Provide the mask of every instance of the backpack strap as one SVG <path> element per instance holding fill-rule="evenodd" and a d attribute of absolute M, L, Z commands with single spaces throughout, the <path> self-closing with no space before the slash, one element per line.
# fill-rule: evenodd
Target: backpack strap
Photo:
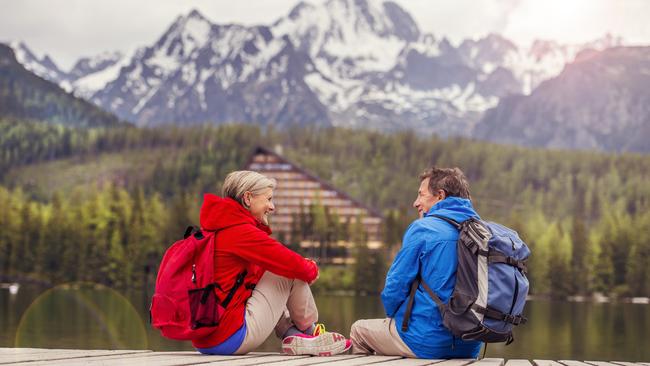
<path fill-rule="evenodd" d="M 415 294 L 419 285 L 422 285 L 425 290 L 434 301 L 436 303 L 441 314 L 445 311 L 446 305 L 442 301 L 433 291 L 421 278 L 419 275 L 418 275 L 411 285 L 411 289 L 409 297 L 402 324 L 402 331 L 406 332 L 408 328 L 408 323 L 411 315 Z"/>
<path fill-rule="evenodd" d="M 193 226 L 188 226 L 185 231 L 183 235 L 183 238 L 186 239 L 192 234 L 192 232 L 196 230 L 197 229 Z"/>
<path fill-rule="evenodd" d="M 402 325 L 402 330 L 403 332 L 407 331 L 408 327 L 408 323 L 411 315 L 414 299 L 415 293 L 419 284 L 419 280 L 416 278 L 412 283 L 408 301 L 403 320 Z"/>
<path fill-rule="evenodd" d="M 247 275 L 247 270 L 243 270 L 238 276 L 234 284 L 226 297 L 221 303 L 224 308 L 229 304 L 233 297 L 237 289 L 243 284 L 245 276 Z"/>
<path fill-rule="evenodd" d="M 402 331 L 407 331 L 408 327 L 408 323 L 411 316 L 414 299 L 417 288 L 421 285 L 437 305 L 440 311 L 441 315 L 446 310 L 446 305 L 442 301 L 433 291 L 421 278 L 419 273 L 411 285 L 409 297 L 402 324 Z M 457 230 L 461 230 L 461 224 L 454 220 L 444 216 L 432 214 L 428 216 L 430 216 L 438 218 L 454 226 Z"/>
<path fill-rule="evenodd" d="M 514 315 L 506 314 L 494 309 L 487 307 L 483 307 L 474 303 L 471 307 L 472 309 L 488 318 L 513 324 L 514 325 L 525 324 L 528 320 L 522 315 Z"/>
<path fill-rule="evenodd" d="M 428 216 L 439 218 L 455 227 L 458 230 L 462 229 L 461 228 L 461 224 L 458 222 L 450 218 L 444 216 L 433 214 Z"/>
<path fill-rule="evenodd" d="M 490 250 L 488 255 L 488 259 L 489 263 L 503 263 L 508 264 L 517 268 L 524 273 L 527 273 L 527 265 L 526 261 L 522 261 L 518 260 L 514 257 L 508 256 L 495 250 Z"/>

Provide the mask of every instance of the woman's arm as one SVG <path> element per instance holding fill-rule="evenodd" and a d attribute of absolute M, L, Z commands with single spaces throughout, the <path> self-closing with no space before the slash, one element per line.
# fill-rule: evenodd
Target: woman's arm
<path fill-rule="evenodd" d="M 318 277 L 318 268 L 315 262 L 304 258 L 277 241 L 261 230 L 251 225 L 240 225 L 234 230 L 224 230 L 222 236 L 223 242 L 229 243 L 227 248 L 235 255 L 277 275 L 289 278 L 299 279 L 308 283 L 312 283 Z"/>

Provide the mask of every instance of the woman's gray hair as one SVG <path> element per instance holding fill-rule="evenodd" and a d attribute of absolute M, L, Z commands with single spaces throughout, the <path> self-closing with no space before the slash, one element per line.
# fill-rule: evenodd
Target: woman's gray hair
<path fill-rule="evenodd" d="M 243 198 L 245 192 L 249 191 L 254 195 L 259 193 L 267 188 L 275 189 L 277 183 L 275 179 L 269 178 L 257 172 L 243 170 L 241 171 L 235 171 L 228 174 L 224 182 L 222 189 L 222 196 L 231 198 L 237 201 L 245 207 L 246 207 Z"/>

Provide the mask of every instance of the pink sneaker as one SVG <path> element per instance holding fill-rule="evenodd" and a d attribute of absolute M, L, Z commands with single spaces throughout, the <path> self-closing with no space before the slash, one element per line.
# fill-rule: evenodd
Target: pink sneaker
<path fill-rule="evenodd" d="M 303 355 L 326 356 L 330 356 L 346 352 L 351 346 L 351 341 L 347 339 L 341 334 L 332 332 L 326 332 L 323 324 L 318 324 L 315 329 L 313 335 L 299 334 L 284 338 L 282 342 L 282 350 L 284 354 L 293 355 Z"/>

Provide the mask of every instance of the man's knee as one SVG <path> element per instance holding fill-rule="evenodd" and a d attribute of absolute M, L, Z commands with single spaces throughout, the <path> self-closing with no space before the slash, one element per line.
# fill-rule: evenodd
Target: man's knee
<path fill-rule="evenodd" d="M 362 337 L 362 333 L 360 330 L 362 327 L 362 321 L 358 320 L 352 324 L 350 331 L 350 338 L 352 345 L 352 351 L 351 349 L 352 354 L 370 354 L 369 350 L 364 346 L 365 342 Z"/>
<path fill-rule="evenodd" d="M 353 335 L 358 333 L 358 329 L 360 325 L 360 320 L 356 320 L 351 326 L 350 334 L 351 338 Z"/>
<path fill-rule="evenodd" d="M 368 333 L 367 332 L 366 320 L 356 320 L 352 325 L 350 331 L 350 338 L 355 341 L 360 341 L 364 338 L 364 334 Z"/>

